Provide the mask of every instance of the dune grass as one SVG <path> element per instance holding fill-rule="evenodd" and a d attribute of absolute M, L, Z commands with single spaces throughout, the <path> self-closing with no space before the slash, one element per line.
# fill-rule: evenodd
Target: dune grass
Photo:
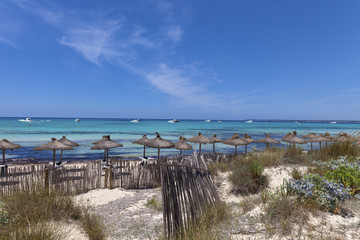
<path fill-rule="evenodd" d="M 89 213 L 87 209 L 76 204 L 71 196 L 60 192 L 54 191 L 46 192 L 42 186 L 38 186 L 31 190 L 13 192 L 10 196 L 2 196 L 0 199 L 2 206 L 1 211 L 2 215 L 2 219 L 6 218 L 0 226 L 0 239 L 44 239 L 51 240 L 64 239 L 64 234 L 58 226 L 63 222 L 67 222 L 71 221 L 78 222 L 83 228 L 91 240 L 98 240 L 105 239 L 105 234 L 102 229 L 104 229 L 101 224 L 98 218 Z"/>
<path fill-rule="evenodd" d="M 317 151 L 313 151 L 312 155 L 313 159 L 317 160 L 326 161 L 326 162 L 331 160 L 336 159 L 341 156 L 357 157 L 360 156 L 360 150 L 357 144 L 354 144 L 350 142 L 336 142 L 329 144 L 326 146 L 322 147 L 322 149 Z"/>

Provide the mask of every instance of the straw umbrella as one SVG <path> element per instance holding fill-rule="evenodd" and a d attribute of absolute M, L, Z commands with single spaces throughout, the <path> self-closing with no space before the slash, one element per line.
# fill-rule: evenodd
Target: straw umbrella
<path fill-rule="evenodd" d="M 195 143 L 199 143 L 199 153 L 201 153 L 201 144 L 206 144 L 211 143 L 210 139 L 203 135 L 199 132 L 198 135 L 188 139 L 186 139 L 186 141 Z"/>
<path fill-rule="evenodd" d="M 309 133 L 305 135 L 302 135 L 303 138 L 307 139 L 311 139 L 317 136 L 316 133 Z M 313 142 L 311 141 L 307 141 L 311 143 L 311 149 L 313 149 L 313 145 L 312 147 Z"/>
<path fill-rule="evenodd" d="M 157 135 L 155 138 L 150 140 L 147 146 L 153 148 L 157 148 L 158 150 L 158 163 L 159 165 L 160 157 L 160 149 L 163 148 L 171 148 L 175 146 L 175 144 L 171 142 L 160 137 L 159 133 L 157 132 L 154 133 Z"/>
<path fill-rule="evenodd" d="M 18 144 L 13 143 L 7 140 L 8 139 L 4 139 L 0 141 L 0 149 L 2 150 L 3 154 L 3 165 L 5 165 L 5 150 L 11 150 L 20 148 L 22 147 Z"/>
<path fill-rule="evenodd" d="M 109 149 L 114 148 L 123 147 L 123 145 L 119 143 L 115 142 L 117 141 L 110 140 L 110 136 L 104 136 L 103 139 L 99 140 L 95 145 L 90 148 L 92 150 L 104 150 L 106 153 L 106 163 L 108 166 L 109 154 Z"/>
<path fill-rule="evenodd" d="M 331 136 L 329 132 L 326 132 L 325 135 L 322 135 L 330 140 L 328 141 L 326 141 L 326 145 L 327 147 L 327 143 L 330 142 L 334 141 L 335 137 Z"/>
<path fill-rule="evenodd" d="M 143 146 L 143 156 L 145 159 L 145 148 L 146 146 L 150 141 L 147 137 L 145 133 L 142 138 L 139 139 L 132 142 L 134 144 L 144 145 Z"/>
<path fill-rule="evenodd" d="M 104 135 L 101 137 L 103 138 L 94 142 L 91 143 L 94 145 L 95 145 L 99 143 L 103 142 L 109 139 L 110 139 L 110 135 Z M 104 158 L 103 160 L 105 163 L 106 159 L 106 150 L 104 150 Z"/>
<path fill-rule="evenodd" d="M 351 142 L 354 140 L 346 133 L 339 133 L 338 135 L 334 140 L 338 142 L 344 142 L 342 143 L 347 142 Z"/>
<path fill-rule="evenodd" d="M 292 133 L 289 133 L 287 134 L 281 138 L 281 141 L 285 142 L 289 141 L 288 140 L 292 135 Z"/>
<path fill-rule="evenodd" d="M 176 147 L 174 148 L 180 150 L 180 158 L 182 155 L 182 151 L 185 150 L 190 150 L 194 148 L 189 144 L 185 142 L 185 137 L 184 139 L 181 135 L 179 138 L 179 141 L 175 143 L 174 147 Z"/>
<path fill-rule="evenodd" d="M 235 153 L 234 153 L 236 156 L 237 152 L 237 146 L 240 145 L 245 145 L 250 144 L 245 140 L 240 138 L 238 134 L 234 133 L 232 137 L 223 141 L 224 144 L 231 145 L 235 146 Z"/>
<path fill-rule="evenodd" d="M 58 140 L 59 142 L 64 144 L 67 145 L 74 147 L 78 147 L 79 145 L 79 144 L 74 142 L 67 139 L 66 136 L 63 136 L 62 138 Z M 63 150 L 61 150 L 60 163 L 62 162 Z"/>
<path fill-rule="evenodd" d="M 247 145 L 256 141 L 250 136 L 246 133 L 244 133 L 244 137 L 242 139 L 248 142 L 248 143 L 249 144 L 245 145 L 245 153 L 247 153 Z"/>
<path fill-rule="evenodd" d="M 217 137 L 216 133 L 215 135 L 212 135 L 214 136 L 210 138 L 210 140 L 213 145 L 213 151 L 215 154 L 215 143 L 222 142 L 222 140 L 218 138 Z"/>
<path fill-rule="evenodd" d="M 270 136 L 269 134 L 265 133 L 265 137 L 257 140 L 254 142 L 261 143 L 265 143 L 268 145 L 266 146 L 268 149 L 269 145 L 270 144 L 278 144 L 282 143 L 280 141 L 275 139 L 271 137 Z"/>
<path fill-rule="evenodd" d="M 297 132 L 295 131 L 294 130 L 293 134 L 288 135 L 282 138 L 283 141 L 286 142 L 291 143 L 289 144 L 294 144 L 295 147 L 295 144 L 304 144 L 308 142 L 304 139 L 297 136 Z"/>
<path fill-rule="evenodd" d="M 57 140 L 55 139 L 57 138 L 52 138 L 52 141 L 47 143 L 40 146 L 35 147 L 34 150 L 38 151 L 51 150 L 53 151 L 53 167 L 55 167 L 56 151 L 57 150 L 74 150 L 74 148 L 73 147 L 62 143 Z"/>

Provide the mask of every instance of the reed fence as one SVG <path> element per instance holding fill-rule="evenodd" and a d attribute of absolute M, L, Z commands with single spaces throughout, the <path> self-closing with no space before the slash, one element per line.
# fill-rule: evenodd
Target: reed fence
<path fill-rule="evenodd" d="M 186 232 L 186 229 L 190 228 L 192 224 L 196 223 L 202 215 L 205 208 L 211 206 L 220 201 L 220 199 L 205 162 L 205 157 L 201 154 L 187 157 L 177 164 L 163 163 L 161 165 L 161 178 L 163 209 L 163 216 L 165 236 L 169 239 L 175 239 Z"/>

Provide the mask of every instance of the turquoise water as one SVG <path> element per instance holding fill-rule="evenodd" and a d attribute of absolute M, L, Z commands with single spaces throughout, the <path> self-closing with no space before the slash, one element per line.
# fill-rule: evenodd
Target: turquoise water
<path fill-rule="evenodd" d="M 51 158 L 51 153 L 46 151 L 39 152 L 31 150 L 36 146 L 49 142 L 52 137 L 61 138 L 64 134 L 69 139 L 79 143 L 81 146 L 72 151 L 64 151 L 64 159 L 97 159 L 102 157 L 102 151 L 96 151 L 90 150 L 91 142 L 96 141 L 106 134 L 110 134 L 112 139 L 123 144 L 124 148 L 110 149 L 110 156 L 121 156 L 130 157 L 141 156 L 143 148 L 139 145 L 130 143 L 139 138 L 144 134 L 148 134 L 148 138 L 153 138 L 155 131 L 159 132 L 162 137 L 168 140 L 176 142 L 180 135 L 186 137 L 191 137 L 195 135 L 200 131 L 206 136 L 211 137 L 214 133 L 221 139 L 226 139 L 232 136 L 233 133 L 238 133 L 242 136 L 246 132 L 255 139 L 262 138 L 265 132 L 270 133 L 272 137 L 279 139 L 288 132 L 296 130 L 301 135 L 311 132 L 320 133 L 330 132 L 332 134 L 336 134 L 340 131 L 349 132 L 360 131 L 360 123 L 352 123 L 344 122 L 333 124 L 326 122 L 304 122 L 300 125 L 294 121 L 255 121 L 252 123 L 247 123 L 243 121 L 211 121 L 210 123 L 198 120 L 182 120 L 178 123 L 168 123 L 167 120 L 142 120 L 138 123 L 131 123 L 129 119 L 81 119 L 81 122 L 75 122 L 74 119 L 44 118 L 33 118 L 34 122 L 31 124 L 17 121 L 20 118 L 0 118 L 0 139 L 5 138 L 9 140 L 22 145 L 21 149 L 11 151 L 7 151 L 7 158 L 35 158 L 41 160 Z M 220 143 L 216 145 L 216 151 L 229 153 L 233 152 L 233 147 Z M 179 152 L 174 149 L 161 149 L 162 155 L 174 155 Z M 148 156 L 156 156 L 158 150 L 154 149 L 147 149 Z M 212 151 L 212 145 L 202 145 L 202 151 Z M 248 148 L 255 147 L 262 150 L 264 144 L 251 144 Z M 243 146 L 238 148 L 243 151 Z"/>

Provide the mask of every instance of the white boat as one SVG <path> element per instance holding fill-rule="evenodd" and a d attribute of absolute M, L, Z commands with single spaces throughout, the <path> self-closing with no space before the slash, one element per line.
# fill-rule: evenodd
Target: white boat
<path fill-rule="evenodd" d="M 139 123 L 139 119 L 133 119 L 135 120 L 131 120 L 130 122 L 135 123 Z"/>
<path fill-rule="evenodd" d="M 205 122 L 211 122 L 211 120 L 205 120 Z"/>
<path fill-rule="evenodd" d="M 219 123 L 223 122 L 219 120 L 220 121 L 216 121 Z"/>
<path fill-rule="evenodd" d="M 329 123 L 333 124 L 336 124 L 338 122 L 335 121 L 333 121 Z"/>
<path fill-rule="evenodd" d="M 33 123 L 34 121 L 30 118 L 26 117 L 28 118 L 22 119 L 17 120 L 21 122 Z"/>
<path fill-rule="evenodd" d="M 253 123 L 253 120 L 246 120 L 248 121 L 244 121 L 247 123 Z"/>
<path fill-rule="evenodd" d="M 77 118 L 76 117 L 75 122 L 80 122 L 80 120 L 81 119 Z"/>
<path fill-rule="evenodd" d="M 170 123 L 176 123 L 180 121 L 176 118 L 173 119 L 168 121 Z"/>

